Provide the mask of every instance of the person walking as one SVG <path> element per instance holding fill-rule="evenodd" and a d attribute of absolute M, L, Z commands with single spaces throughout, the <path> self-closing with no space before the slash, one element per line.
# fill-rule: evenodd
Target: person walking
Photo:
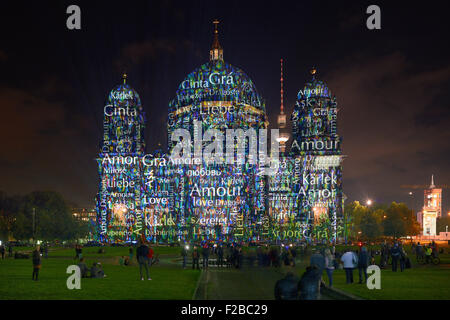
<path fill-rule="evenodd" d="M 6 252 L 4 245 L 0 245 L 0 253 L 3 260 L 5 256 L 5 250 Z"/>
<path fill-rule="evenodd" d="M 335 259 L 332 254 L 330 250 L 331 249 L 326 248 L 325 251 L 324 255 L 325 257 L 325 269 L 328 277 L 329 283 L 329 287 L 332 287 L 333 283 L 333 273 L 335 268 L 334 261 L 335 263 Z"/>
<path fill-rule="evenodd" d="M 393 272 L 397 272 L 397 268 L 400 256 L 400 250 L 398 244 L 399 243 L 395 243 L 393 247 L 391 248 L 390 252 L 392 259 L 392 270 Z"/>
<path fill-rule="evenodd" d="M 358 258 L 358 262 L 359 280 L 359 284 L 362 284 L 363 273 L 364 275 L 365 283 L 367 283 L 367 279 L 368 275 L 367 276 L 367 271 L 369 260 L 367 249 L 365 246 L 362 246 L 359 253 Z"/>
<path fill-rule="evenodd" d="M 32 261 L 33 267 L 32 280 L 37 281 L 38 281 L 39 269 L 40 271 L 41 265 L 41 260 L 40 247 L 38 244 L 32 254 Z"/>
<path fill-rule="evenodd" d="M 353 283 L 353 271 L 354 267 L 357 262 L 355 256 L 353 252 L 349 250 L 342 255 L 341 260 L 343 264 L 343 267 L 346 273 L 346 283 L 348 284 Z"/>
<path fill-rule="evenodd" d="M 8 249 L 9 257 L 13 257 L 13 245 L 10 243 L 8 247 Z"/>
<path fill-rule="evenodd" d="M 149 273 L 148 266 L 149 268 L 149 259 L 148 257 L 149 253 L 149 249 L 147 245 L 143 242 L 141 241 L 139 246 L 136 251 L 136 255 L 138 263 L 139 263 L 139 267 L 141 279 L 142 281 L 144 280 L 143 273 L 143 268 L 145 269 L 147 278 L 149 280 L 151 280 Z"/>
<path fill-rule="evenodd" d="M 197 246 L 194 246 L 194 248 L 192 254 L 192 269 L 196 268 L 195 267 L 195 265 L 197 269 L 201 269 L 199 267 L 199 252 Z"/>

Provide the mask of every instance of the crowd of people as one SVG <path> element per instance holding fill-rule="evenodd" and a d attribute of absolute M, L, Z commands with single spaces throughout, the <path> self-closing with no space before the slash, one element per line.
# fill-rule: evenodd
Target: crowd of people
<path fill-rule="evenodd" d="M 210 263 L 214 262 L 216 266 L 221 267 L 235 268 L 239 269 L 243 267 L 245 257 L 249 266 L 254 266 L 256 261 L 258 266 L 263 267 L 267 267 L 271 266 L 276 267 L 283 265 L 295 266 L 295 261 L 297 254 L 296 248 L 292 246 L 273 247 L 265 246 L 261 246 L 257 247 L 256 252 L 250 251 L 244 257 L 243 246 L 235 243 L 229 244 L 213 244 L 206 242 L 194 244 L 191 254 L 192 262 L 192 269 L 200 269 L 200 261 L 202 262 L 202 266 L 205 270 L 209 267 Z M 182 266 L 185 270 L 187 263 L 187 259 L 189 255 L 189 244 L 181 247 Z"/>
<path fill-rule="evenodd" d="M 406 269 L 411 268 L 411 262 L 401 242 L 394 242 L 391 244 L 384 242 L 379 251 L 372 248 L 369 251 L 366 246 L 360 244 L 359 250 L 353 250 L 349 249 L 335 252 L 327 248 L 321 250 L 313 248 L 308 267 L 299 280 L 292 272 L 288 272 L 285 277 L 277 282 L 275 288 L 275 298 L 288 300 L 293 299 L 298 299 L 315 300 L 320 298 L 320 288 L 325 285 L 321 278 L 326 270 L 329 288 L 333 286 L 333 272 L 337 269 L 344 269 L 346 277 L 346 283 L 350 284 L 354 283 L 353 271 L 358 270 L 359 284 L 366 284 L 368 279 L 367 269 L 371 265 L 375 265 L 376 261 L 375 256 L 380 255 L 378 266 L 385 269 L 389 262 L 392 266 L 392 271 L 396 273 L 399 268 L 402 273 Z M 433 241 L 425 248 L 418 243 L 412 246 L 413 251 L 418 256 L 422 256 L 427 258 L 438 254 L 437 244 Z"/>

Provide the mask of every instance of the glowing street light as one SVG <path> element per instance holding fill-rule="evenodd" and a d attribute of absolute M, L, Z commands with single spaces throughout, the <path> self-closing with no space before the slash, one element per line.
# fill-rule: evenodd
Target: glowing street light
<path fill-rule="evenodd" d="M 369 199 L 369 201 L 368 199 L 366 203 L 369 207 L 372 203 L 372 200 Z"/>

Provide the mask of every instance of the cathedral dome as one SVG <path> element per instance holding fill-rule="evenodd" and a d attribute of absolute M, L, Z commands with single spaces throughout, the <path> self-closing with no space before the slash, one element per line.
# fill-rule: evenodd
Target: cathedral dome
<path fill-rule="evenodd" d="M 318 98 L 332 98 L 331 93 L 328 88 L 328 87 L 325 82 L 316 78 L 316 69 L 311 69 L 312 79 L 305 84 L 304 88 L 300 89 L 297 96 L 298 100 L 308 99 L 317 97 Z"/>
<path fill-rule="evenodd" d="M 138 93 L 126 82 L 127 76 L 125 73 L 123 76 L 123 83 L 116 86 L 112 89 L 107 98 L 107 104 L 111 105 L 115 107 L 134 107 L 141 111 L 142 109 L 140 97 Z"/>
<path fill-rule="evenodd" d="M 174 111 L 184 106 L 197 103 L 204 101 L 231 101 L 252 106 L 260 111 L 265 112 L 265 106 L 253 82 L 242 70 L 231 65 L 221 60 L 213 60 L 202 65 L 189 74 L 180 84 L 176 92 L 176 96 L 169 104 L 170 111 Z"/>

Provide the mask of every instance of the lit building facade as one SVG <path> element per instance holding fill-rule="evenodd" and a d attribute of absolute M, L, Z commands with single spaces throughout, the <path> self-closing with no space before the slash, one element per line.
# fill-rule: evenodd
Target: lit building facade
<path fill-rule="evenodd" d="M 97 207 L 98 240 L 105 242 L 135 241 L 141 237 L 157 242 L 192 241 L 212 240 L 217 241 L 310 241 L 318 237 L 334 242 L 339 236 L 342 217 L 342 176 L 340 142 L 336 129 L 337 104 L 324 83 L 314 78 L 300 90 L 292 118 L 293 126 L 293 141 L 288 148 L 289 135 L 286 131 L 286 116 L 283 109 L 283 76 L 281 75 L 281 111 L 277 124 L 283 131 L 271 141 L 269 148 L 277 141 L 282 149 L 278 158 L 272 158 L 273 152 L 267 150 L 261 135 L 269 127 L 265 103 L 252 80 L 241 70 L 224 61 L 224 54 L 218 38 L 218 21 L 214 21 L 214 38 L 209 61 L 188 74 L 180 83 L 174 98 L 169 102 L 167 126 L 168 144 L 167 153 L 160 150 L 146 155 L 143 137 L 145 118 L 138 94 L 125 81 L 111 91 L 105 108 L 104 133 L 101 150 L 97 159 L 100 178 Z M 274 175 L 263 174 L 268 162 L 260 162 L 262 154 L 277 169 Z M 207 150 L 214 151 L 214 159 L 204 157 Z M 258 160 L 252 151 L 256 145 Z M 238 156 L 240 151 L 244 155 L 241 162 Z"/>

